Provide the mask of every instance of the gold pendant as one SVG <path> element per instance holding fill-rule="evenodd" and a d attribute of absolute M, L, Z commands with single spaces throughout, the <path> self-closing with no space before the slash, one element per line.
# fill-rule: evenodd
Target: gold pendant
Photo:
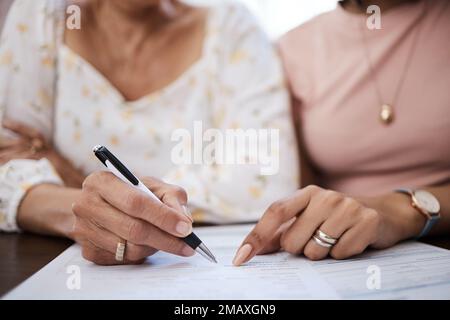
<path fill-rule="evenodd" d="M 393 109 L 390 105 L 386 104 L 383 104 L 381 107 L 380 115 L 380 119 L 383 124 L 388 125 L 393 121 L 394 115 Z"/>

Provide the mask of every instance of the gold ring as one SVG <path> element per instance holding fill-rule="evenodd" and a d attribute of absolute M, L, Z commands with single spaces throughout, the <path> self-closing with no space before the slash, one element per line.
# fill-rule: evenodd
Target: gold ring
<path fill-rule="evenodd" d="M 117 246 L 115 256 L 116 261 L 123 262 L 124 260 L 125 253 L 126 249 L 126 240 L 121 239 L 117 244 Z"/>

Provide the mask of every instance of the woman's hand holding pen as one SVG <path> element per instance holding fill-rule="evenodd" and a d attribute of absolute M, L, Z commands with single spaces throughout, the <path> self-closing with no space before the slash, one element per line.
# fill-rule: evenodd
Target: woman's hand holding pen
<path fill-rule="evenodd" d="M 361 253 L 369 246 L 376 248 L 385 248 L 393 245 L 401 240 L 417 236 L 425 223 L 425 219 L 411 206 L 409 198 L 401 194 L 394 193 L 378 197 L 363 199 L 352 198 L 340 193 L 314 186 L 309 186 L 298 191 L 292 196 L 276 202 L 270 206 L 259 222 L 242 243 L 233 262 L 237 266 L 250 260 L 257 254 L 263 254 L 283 249 L 289 253 L 297 255 L 302 254 L 313 260 L 323 259 L 329 255 L 336 259 L 344 259 Z"/>
<path fill-rule="evenodd" d="M 188 236 L 192 231 L 192 221 L 185 208 L 187 200 L 186 192 L 179 187 L 167 184 L 153 178 L 143 178 L 142 181 L 163 203 L 158 202 L 139 190 L 128 185 L 109 172 L 96 172 L 87 177 L 83 184 L 81 194 L 73 205 L 72 209 L 75 215 L 74 239 L 82 245 L 82 253 L 85 258 L 98 264 L 105 265 L 124 263 L 140 263 L 147 257 L 160 250 L 183 256 L 191 256 L 196 252 L 178 237 Z M 120 262 L 115 259 L 115 255 L 118 243 L 123 240 L 127 241 L 124 261 Z"/>

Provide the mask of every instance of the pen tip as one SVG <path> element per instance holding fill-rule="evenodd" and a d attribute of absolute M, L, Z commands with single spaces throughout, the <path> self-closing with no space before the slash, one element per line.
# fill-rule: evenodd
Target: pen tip
<path fill-rule="evenodd" d="M 217 261 L 215 257 L 207 247 L 202 243 L 194 250 L 197 252 L 205 258 L 211 262 L 217 263 Z"/>

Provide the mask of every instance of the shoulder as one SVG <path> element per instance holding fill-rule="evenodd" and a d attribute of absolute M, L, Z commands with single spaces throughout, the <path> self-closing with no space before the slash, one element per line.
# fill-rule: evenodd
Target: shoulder
<path fill-rule="evenodd" d="M 47 42 L 48 38 L 52 36 L 58 19 L 64 11 L 65 1 L 63 0 L 42 0 L 38 1 L 22 0 L 15 0 L 11 6 L 6 19 L 2 37 L 4 41 L 6 38 L 10 38 L 20 41 L 21 39 L 36 43 Z"/>
<path fill-rule="evenodd" d="M 15 0 L 12 4 L 10 9 L 8 13 L 8 18 L 14 17 L 15 18 L 25 18 L 30 21 L 35 21 L 40 19 L 44 17 L 52 19 L 54 14 L 55 14 L 59 11 L 64 9 L 66 4 L 66 0 L 41 0 L 37 1 L 23 0 Z"/>
<path fill-rule="evenodd" d="M 314 43 L 317 43 L 317 39 L 325 33 L 328 26 L 332 20 L 332 16 L 335 14 L 334 10 L 319 15 L 300 25 L 296 27 L 289 31 L 281 37 L 278 41 L 278 45 L 283 55 L 289 55 L 289 52 L 295 52 L 295 54 L 298 54 L 299 49 L 310 49 L 314 48 Z"/>

